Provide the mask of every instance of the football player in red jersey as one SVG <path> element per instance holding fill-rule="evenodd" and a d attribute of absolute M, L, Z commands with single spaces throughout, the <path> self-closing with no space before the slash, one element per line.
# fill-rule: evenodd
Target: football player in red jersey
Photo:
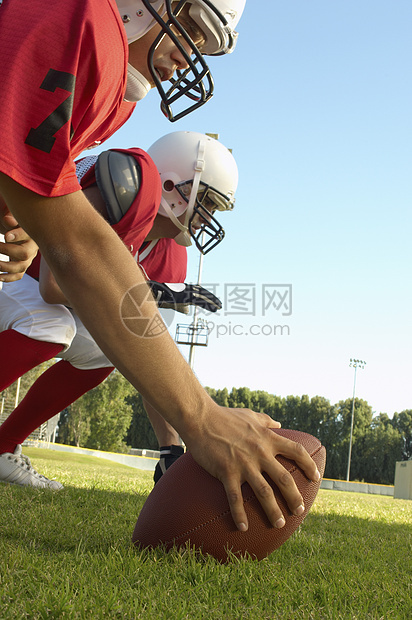
<path fill-rule="evenodd" d="M 182 131 L 169 134 L 156 142 L 150 149 L 156 162 L 141 149 L 111 150 L 79 160 L 76 167 L 77 176 L 85 194 L 94 207 L 109 223 L 132 253 L 143 270 L 159 306 L 183 310 L 193 303 L 214 312 L 220 307 L 219 299 L 202 287 L 184 284 L 187 266 L 187 248 L 193 238 L 198 245 L 199 234 L 208 239 L 208 249 L 217 245 L 224 238 L 224 231 L 214 215 L 216 210 L 232 210 L 238 179 L 237 165 L 230 151 L 217 141 L 203 134 Z M 0 349 L 5 357 L 8 350 L 8 365 L 0 380 L 0 392 L 25 372 L 39 363 L 39 354 L 45 360 L 57 356 L 63 359 L 45 371 L 30 389 L 24 399 L 0 428 L 0 480 L 16 484 L 57 489 L 62 487 L 56 480 L 49 480 L 34 470 L 29 461 L 21 452 L 21 444 L 31 432 L 106 378 L 114 367 L 101 351 L 70 306 L 40 254 L 20 281 L 6 283 L 0 293 Z M 177 456 L 183 453 L 178 434 L 149 404 L 145 404 L 161 448 L 162 457 L 156 472 L 156 481 Z M 194 170 L 201 152 L 203 159 L 202 170 Z"/>
<path fill-rule="evenodd" d="M 63 4 L 56 1 L 25 0 L 19 3 L 5 2 L 0 7 L 0 46 L 2 61 L 0 68 L 0 88 L 2 107 L 0 119 L 0 193 L 17 222 L 37 244 L 64 294 L 96 341 L 112 362 L 166 420 L 177 430 L 198 463 L 223 483 L 235 525 L 243 532 L 248 526 L 240 486 L 246 480 L 255 492 L 273 526 L 282 527 L 285 521 L 271 489 L 263 474 L 267 473 L 280 488 L 292 513 L 303 512 L 302 498 L 293 480 L 274 457 L 279 453 L 296 461 L 311 480 L 320 478 L 315 463 L 301 446 L 272 434 L 273 421 L 267 416 L 246 410 L 232 410 L 217 406 L 201 386 L 166 331 L 160 334 L 152 330 L 132 337 L 126 321 L 132 308 L 138 315 L 140 332 L 143 325 L 158 325 L 160 320 L 156 308 L 146 302 L 148 291 L 144 278 L 127 249 L 112 229 L 88 202 L 78 184 L 73 161 L 84 149 L 109 137 L 130 116 L 134 105 L 126 90 L 127 84 L 141 96 L 141 77 L 159 88 L 160 82 L 172 79 L 172 86 L 162 97 L 162 109 L 172 118 L 171 105 L 185 97 L 196 105 L 209 99 L 212 89 L 209 71 L 200 62 L 192 63 L 192 53 L 200 59 L 202 52 L 213 55 L 232 51 L 236 37 L 233 29 L 244 7 L 244 0 L 158 0 L 128 0 L 129 11 L 124 12 L 111 0 L 69 0 Z M 150 16 L 156 23 L 134 41 L 127 26 Z M 85 268 L 84 255 L 87 247 L 94 247 Z M 128 60 L 137 72 L 137 85 L 128 67 Z M 166 7 L 166 22 L 160 17 Z"/>
<path fill-rule="evenodd" d="M 75 174 L 73 161 L 83 150 L 104 141 L 131 116 L 136 102 L 142 99 L 155 85 L 161 97 L 161 110 L 173 122 L 207 102 L 213 95 L 214 83 L 204 56 L 230 53 L 234 50 L 237 38 L 235 27 L 244 9 L 245 0 L 183 0 L 178 2 L 169 0 L 72 0 L 61 6 L 46 5 L 38 0 L 17 5 L 13 3 L 0 4 L 0 37 L 4 61 L 0 75 L 3 114 L 0 128 L 4 152 L 0 151 L 0 170 L 23 186 L 43 196 L 56 196 L 74 193 L 79 189 Z M 36 244 L 26 237 L 13 216 L 0 200 L 0 233 L 6 233 L 7 245 L 0 249 L 13 260 L 8 265 L 0 261 L 0 280 L 9 281 L 20 278 L 36 252 Z M 170 86 L 166 91 L 163 84 L 168 81 Z"/>

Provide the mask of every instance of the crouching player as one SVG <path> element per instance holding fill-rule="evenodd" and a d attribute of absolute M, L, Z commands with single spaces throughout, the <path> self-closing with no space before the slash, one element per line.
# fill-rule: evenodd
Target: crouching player
<path fill-rule="evenodd" d="M 186 246 L 194 241 L 201 252 L 207 253 L 223 239 L 225 233 L 214 215 L 215 211 L 232 209 L 238 176 L 235 160 L 226 147 L 210 137 L 193 132 L 174 132 L 158 140 L 146 153 L 140 149 L 112 150 L 84 158 L 77 163 L 77 175 L 86 196 L 100 214 L 106 219 L 133 254 L 147 277 L 158 305 L 182 310 L 193 303 L 213 312 L 221 307 L 219 300 L 205 289 L 185 284 L 187 261 Z M 60 489 L 63 485 L 36 472 L 22 452 L 21 444 L 37 428 L 105 379 L 113 371 L 113 366 L 94 341 L 63 295 L 45 261 L 38 255 L 21 280 L 14 282 L 5 282 L 0 293 L 0 350 L 9 362 L 0 379 L 0 392 L 33 367 L 55 357 L 62 358 L 35 381 L 22 401 L 0 428 L 0 481 L 23 485 Z M 146 400 L 145 405 L 161 448 L 161 459 L 155 471 L 155 482 L 183 451 L 177 433 Z M 94 248 L 86 248 L 84 269 L 88 268 L 87 255 Z"/>

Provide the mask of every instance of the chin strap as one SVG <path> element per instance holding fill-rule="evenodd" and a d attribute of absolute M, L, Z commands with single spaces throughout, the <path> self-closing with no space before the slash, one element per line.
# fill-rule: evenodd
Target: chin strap
<path fill-rule="evenodd" d="M 177 219 L 167 201 L 162 196 L 161 203 L 169 218 L 171 219 L 175 226 L 179 228 L 181 232 L 174 238 L 175 242 L 186 247 L 192 245 L 192 239 L 189 230 L 189 221 L 193 213 L 198 193 L 201 177 L 205 164 L 204 156 L 205 150 L 205 142 L 200 139 L 198 146 L 198 152 L 197 159 L 194 165 L 195 174 L 194 174 L 190 196 L 188 201 L 188 205 L 185 211 L 185 218 L 183 224 Z"/>
<path fill-rule="evenodd" d="M 173 239 L 179 245 L 186 247 L 188 247 L 192 245 L 192 240 L 190 234 L 188 231 L 189 230 L 185 230 L 181 232 Z"/>
<path fill-rule="evenodd" d="M 185 218 L 184 225 L 186 230 L 188 230 L 189 221 L 193 213 L 198 193 L 200 182 L 201 176 L 204 169 L 205 163 L 204 157 L 205 149 L 205 142 L 200 139 L 198 147 L 198 154 L 197 159 L 194 165 L 195 173 L 193 179 L 191 192 L 188 203 L 188 206 L 185 213 Z"/>
<path fill-rule="evenodd" d="M 130 64 L 128 64 L 127 81 L 126 90 L 124 100 L 130 102 L 136 102 L 142 100 L 148 93 L 152 89 L 150 82 L 136 69 Z"/>
<path fill-rule="evenodd" d="M 162 196 L 161 200 L 161 204 L 165 211 L 168 217 L 173 223 L 181 232 L 177 234 L 174 238 L 175 242 L 182 246 L 189 247 L 192 243 L 190 234 L 189 234 L 187 225 L 181 223 L 175 215 L 172 209 L 166 199 Z"/>

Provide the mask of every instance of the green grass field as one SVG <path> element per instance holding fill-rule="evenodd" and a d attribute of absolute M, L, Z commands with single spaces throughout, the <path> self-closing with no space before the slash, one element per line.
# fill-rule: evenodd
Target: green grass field
<path fill-rule="evenodd" d="M 99 619 L 110 618 L 168 620 L 248 619 L 252 620 L 349 619 L 411 620 L 412 616 L 412 502 L 385 497 L 322 490 L 303 525 L 283 546 L 264 561 L 237 560 L 222 566 L 210 557 L 202 557 L 190 550 L 165 554 L 159 552 L 139 552 L 131 545 L 131 535 L 139 512 L 152 486 L 152 474 L 92 457 L 31 448 L 24 450 L 39 471 L 62 482 L 66 489 L 56 493 L 0 484 L 0 619 L 41 618 Z"/>

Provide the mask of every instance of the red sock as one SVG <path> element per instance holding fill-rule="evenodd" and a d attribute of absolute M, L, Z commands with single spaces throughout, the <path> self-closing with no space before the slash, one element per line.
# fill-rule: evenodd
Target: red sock
<path fill-rule="evenodd" d="M 12 329 L 0 332 L 0 359 L 3 361 L 0 376 L 0 393 L 24 374 L 41 363 L 51 359 L 63 350 L 64 345 L 35 340 L 24 335 Z"/>
<path fill-rule="evenodd" d="M 58 362 L 45 371 L 33 384 L 22 401 L 7 419 L 0 428 L 0 454 L 7 452 L 13 452 L 17 444 L 21 444 L 35 429 L 52 417 L 62 411 L 81 396 L 101 383 L 112 371 L 113 367 L 88 370 L 81 370 L 72 366 L 69 362 L 63 360 Z"/>

